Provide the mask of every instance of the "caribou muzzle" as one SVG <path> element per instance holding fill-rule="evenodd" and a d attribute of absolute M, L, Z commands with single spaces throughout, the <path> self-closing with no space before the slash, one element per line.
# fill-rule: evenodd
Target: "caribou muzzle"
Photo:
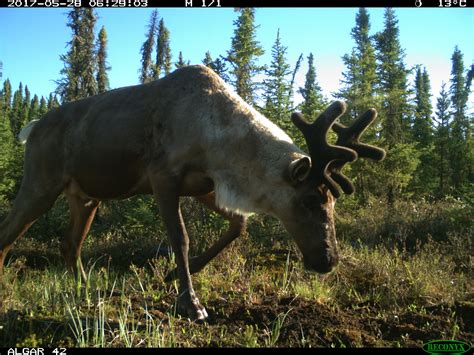
<path fill-rule="evenodd" d="M 338 251 L 336 246 L 330 247 L 325 243 L 327 246 L 321 250 L 316 251 L 309 253 L 303 253 L 303 260 L 304 268 L 308 271 L 316 272 L 322 274 L 327 273 L 333 270 L 333 268 L 337 266 L 339 261 L 339 256 Z"/>

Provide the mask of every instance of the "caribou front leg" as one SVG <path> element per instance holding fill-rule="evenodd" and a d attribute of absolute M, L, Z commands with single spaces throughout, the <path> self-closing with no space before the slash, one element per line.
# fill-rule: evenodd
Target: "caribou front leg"
<path fill-rule="evenodd" d="M 180 207 L 178 189 L 175 185 L 169 184 L 159 184 L 154 190 L 155 198 L 157 201 L 168 235 L 175 257 L 179 282 L 179 294 L 177 300 L 177 310 L 179 314 L 186 316 L 194 320 L 204 320 L 208 315 L 205 309 L 200 303 L 194 292 L 190 275 L 188 258 L 189 244 L 189 240 L 181 214 Z"/>
<path fill-rule="evenodd" d="M 215 200 L 215 193 L 213 192 L 206 195 L 196 197 L 197 200 L 211 210 L 216 212 L 229 221 L 229 228 L 211 247 L 201 254 L 189 259 L 189 265 L 190 273 L 193 274 L 200 271 L 228 245 L 245 231 L 246 225 L 246 217 L 238 214 L 233 213 L 217 207 Z M 176 268 L 166 275 L 165 282 L 169 282 L 177 278 L 178 274 Z"/>

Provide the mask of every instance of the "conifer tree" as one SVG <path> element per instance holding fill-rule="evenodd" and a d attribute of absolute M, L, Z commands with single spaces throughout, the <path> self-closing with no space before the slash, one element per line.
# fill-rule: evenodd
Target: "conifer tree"
<path fill-rule="evenodd" d="M 178 69 L 186 66 L 190 64 L 190 62 L 188 61 L 186 62 L 183 58 L 182 52 L 180 51 L 179 53 L 178 60 L 175 64 L 176 69 Z"/>
<path fill-rule="evenodd" d="M 308 60 L 308 70 L 306 74 L 304 87 L 300 87 L 298 91 L 303 97 L 303 101 L 299 107 L 302 113 L 306 118 L 310 120 L 314 120 L 318 115 L 321 112 L 326 108 L 327 102 L 322 94 L 322 90 L 317 80 L 317 76 L 316 69 L 314 63 L 314 58 L 313 53 L 310 53 L 307 58 Z"/>
<path fill-rule="evenodd" d="M 44 97 L 42 95 L 41 97 L 39 107 L 39 117 L 43 117 L 48 111 L 47 103 Z"/>
<path fill-rule="evenodd" d="M 450 92 L 452 109 L 451 136 L 449 148 L 450 154 L 451 171 L 452 175 L 451 179 L 457 194 L 462 194 L 466 190 L 473 186 L 474 173 L 472 165 L 474 164 L 474 157 L 472 135 L 472 124 L 467 114 L 467 105 L 472 79 L 472 70 L 465 75 L 464 71 L 463 54 L 456 45 L 452 58 L 451 56 L 452 63 Z"/>
<path fill-rule="evenodd" d="M 257 65 L 257 61 L 258 57 L 264 54 L 264 51 L 256 39 L 256 29 L 259 27 L 254 24 L 255 18 L 255 10 L 252 8 L 244 8 L 240 10 L 240 16 L 234 22 L 235 29 L 231 44 L 231 49 L 227 52 L 227 56 L 226 60 L 231 64 L 230 74 L 232 75 L 232 82 L 237 92 L 248 104 L 255 104 L 256 100 L 256 83 L 253 82 L 253 78 L 263 70 L 262 66 Z"/>
<path fill-rule="evenodd" d="M 165 26 L 163 18 L 161 18 L 158 28 L 157 43 L 157 50 L 156 63 L 153 69 L 153 78 L 158 79 L 162 73 L 165 75 L 169 74 L 171 70 L 171 62 L 170 35 L 169 31 Z"/>
<path fill-rule="evenodd" d="M 18 90 L 14 93 L 13 97 L 12 106 L 10 113 L 10 118 L 9 116 L 10 122 L 11 130 L 14 137 L 17 137 L 20 130 L 22 126 L 23 104 L 24 100 L 23 95 L 23 84 L 20 82 Z"/>
<path fill-rule="evenodd" d="M 398 22 L 393 9 L 387 8 L 384 15 L 385 21 L 383 30 L 375 35 L 378 85 L 377 89 L 380 96 L 381 104 L 379 115 L 382 127 L 381 134 L 387 149 L 387 157 L 380 166 L 379 181 L 387 195 L 389 205 L 393 205 L 397 196 L 410 182 L 419 162 L 419 153 L 414 144 L 410 143 L 409 136 L 411 111 L 408 99 L 410 93 L 408 89 L 407 76 L 409 72 L 405 66 L 404 60 L 405 54 L 400 44 Z"/>
<path fill-rule="evenodd" d="M 97 83 L 98 93 L 101 93 L 109 90 L 109 81 L 107 72 L 111 69 L 107 62 L 107 34 L 105 28 L 106 27 L 102 27 L 100 31 L 98 36 L 97 47 L 97 57 L 98 67 L 96 79 Z"/>
<path fill-rule="evenodd" d="M 148 28 L 146 35 L 146 39 L 142 46 L 140 51 L 142 56 L 141 62 L 140 77 L 139 76 L 140 83 L 146 83 L 152 79 L 152 74 L 151 72 L 154 65 L 152 61 L 152 54 L 154 46 L 155 38 L 155 34 L 157 29 L 157 25 L 158 11 L 155 9 L 152 13 L 149 21 Z"/>
<path fill-rule="evenodd" d="M 7 200 L 11 194 L 14 185 L 14 181 L 11 175 L 11 166 L 13 158 L 13 135 L 10 126 L 9 118 L 7 113 L 10 111 L 5 108 L 10 105 L 6 103 L 6 93 L 4 88 L 0 93 L 0 204 L 6 203 Z M 5 89 L 5 82 L 4 87 Z"/>
<path fill-rule="evenodd" d="M 67 26 L 72 30 L 72 39 L 68 44 L 70 48 L 66 55 L 61 55 L 60 58 L 64 63 L 64 67 L 60 72 L 64 77 L 57 82 L 58 86 L 56 90 L 60 96 L 63 102 L 72 101 L 80 97 L 80 80 L 81 70 L 80 48 L 81 44 L 80 31 L 80 25 L 82 10 L 79 8 L 73 8 L 68 14 L 68 19 Z"/>
<path fill-rule="evenodd" d="M 208 50 L 205 54 L 205 57 L 202 62 L 205 65 L 210 68 L 218 74 L 224 81 L 229 82 L 230 78 L 227 74 L 228 69 L 226 65 L 225 61 L 220 58 L 213 60 L 210 52 Z"/>
<path fill-rule="evenodd" d="M 25 85 L 25 95 L 23 100 L 23 104 L 22 111 L 20 119 L 20 128 L 22 128 L 29 120 L 29 113 L 31 102 L 31 94 L 29 90 L 27 85 Z"/>
<path fill-rule="evenodd" d="M 450 183 L 450 175 L 449 152 L 448 150 L 450 135 L 449 127 L 450 123 L 450 102 L 449 93 L 446 88 L 446 83 L 443 81 L 439 97 L 437 98 L 436 111 L 436 119 L 437 125 L 435 133 L 435 141 L 436 164 L 438 172 L 437 174 L 438 178 L 438 186 L 437 191 L 439 196 L 443 196 L 447 194 Z"/>
<path fill-rule="evenodd" d="M 31 101 L 31 103 L 29 112 L 28 121 L 41 118 L 40 117 L 40 112 L 39 99 L 36 93 Z"/>
<path fill-rule="evenodd" d="M 342 59 L 346 67 L 342 80 L 343 88 L 335 96 L 342 99 L 348 104 L 348 109 L 345 115 L 340 119 L 345 123 L 358 117 L 368 109 L 366 108 L 377 107 L 377 103 L 375 89 L 377 81 L 375 51 L 370 34 L 370 16 L 365 8 L 360 8 L 355 19 L 356 23 L 351 32 L 351 36 L 356 43 L 350 54 L 345 54 Z M 371 126 L 365 136 L 372 136 L 377 127 L 377 124 Z"/>
<path fill-rule="evenodd" d="M 290 99 L 291 89 L 288 77 L 291 73 L 290 66 L 286 60 L 287 47 L 283 46 L 281 42 L 280 33 L 278 28 L 276 39 L 272 48 L 272 60 L 270 65 L 266 71 L 267 79 L 263 80 L 264 90 L 264 95 L 265 104 L 263 111 L 266 116 L 288 132 L 293 126 L 290 120 L 290 116 L 291 104 Z"/>
<path fill-rule="evenodd" d="M 432 119 L 431 90 L 429 77 L 426 68 L 422 71 L 418 65 L 415 80 L 415 106 L 412 130 L 412 137 L 415 145 L 419 153 L 420 162 L 415 172 L 411 183 L 411 187 L 413 191 L 419 194 L 429 194 L 431 195 L 437 184 L 436 180 L 436 170 L 435 166 L 436 162 L 433 155 L 433 123 Z"/>
<path fill-rule="evenodd" d="M 56 82 L 57 86 L 56 92 L 60 95 L 62 102 L 67 102 L 90 96 L 97 93 L 97 84 L 95 75 L 97 63 L 94 47 L 94 29 L 96 21 L 96 16 L 93 8 L 75 8 L 68 13 L 68 21 L 67 26 L 71 28 L 72 34 L 72 40 L 68 43 L 69 47 L 67 54 L 59 56 L 65 67 L 59 72 L 63 77 Z"/>
<path fill-rule="evenodd" d="M 2 99 L 1 97 L 2 103 L 2 109 L 4 113 L 4 117 L 9 118 L 10 116 L 11 107 L 12 91 L 11 84 L 8 78 L 4 81 L 3 86 L 3 88 L 1 92 L 2 94 Z"/>
<path fill-rule="evenodd" d="M 419 147 L 428 147 L 432 142 L 433 134 L 431 114 L 432 116 L 431 93 L 429 77 L 425 67 L 422 73 L 421 67 L 418 67 L 416 72 L 415 83 L 415 112 L 413 121 L 412 132 L 413 138 Z"/>
<path fill-rule="evenodd" d="M 376 91 L 377 78 L 376 67 L 377 69 L 375 51 L 373 43 L 373 38 L 370 34 L 370 30 L 371 26 L 369 12 L 364 8 L 359 8 L 355 18 L 355 25 L 351 31 L 351 36 L 354 41 L 354 46 L 349 53 L 345 54 L 342 58 L 344 64 L 346 68 L 341 81 L 342 87 L 340 91 L 334 94 L 336 97 L 345 101 L 348 106 L 346 113 L 340 118 L 340 122 L 348 125 L 370 108 L 378 108 L 378 101 Z M 370 194 L 385 189 L 380 185 L 385 184 L 377 177 L 381 176 L 381 167 L 365 159 L 361 159 L 354 163 L 344 169 L 351 169 L 351 175 L 357 190 L 357 196 L 359 203 L 364 204 L 368 199 Z M 377 134 L 380 129 L 380 119 L 378 119 L 364 132 L 364 139 L 367 143 L 379 145 Z"/>
<path fill-rule="evenodd" d="M 211 68 L 213 61 L 212 56 L 210 52 L 211 51 L 206 51 L 204 59 L 202 61 L 203 64 L 208 67 L 212 69 L 212 66 Z"/>
<path fill-rule="evenodd" d="M 27 115 L 25 115 L 25 107 L 30 106 L 25 104 L 25 99 L 23 86 L 21 82 L 20 82 L 18 90 L 14 92 L 12 106 L 10 113 L 10 127 L 12 138 L 11 160 L 8 168 L 9 172 L 9 178 L 14 183 L 11 192 L 17 191 L 21 180 L 23 165 L 24 146 L 20 145 L 17 139 L 19 132 L 26 122 Z M 6 197 L 9 199 L 13 198 L 13 194 Z M 27 92 L 29 96 L 29 91 L 27 91 Z"/>
<path fill-rule="evenodd" d="M 385 26 L 383 30 L 375 35 L 376 45 L 376 57 L 378 62 L 377 71 L 377 76 L 380 83 L 378 89 L 381 96 L 382 102 L 380 113 L 383 127 L 382 134 L 388 144 L 389 148 L 397 143 L 407 141 L 410 124 L 410 108 L 408 102 L 409 93 L 407 83 L 407 76 L 409 72 L 405 66 L 404 60 L 405 54 L 399 42 L 399 34 L 398 21 L 393 9 L 387 8 L 384 15 L 385 19 Z"/>
<path fill-rule="evenodd" d="M 81 37 L 83 39 L 81 47 L 82 51 L 83 68 L 82 81 L 83 89 L 81 93 L 81 98 L 94 95 L 98 93 L 98 88 L 96 76 L 97 68 L 97 61 L 95 45 L 95 26 L 97 21 L 97 17 L 93 8 L 85 8 L 84 11 L 80 29 Z"/>
<path fill-rule="evenodd" d="M 293 107 L 293 99 L 295 82 L 296 76 L 301 66 L 301 64 L 303 61 L 303 53 L 301 53 L 297 60 L 292 72 L 291 77 L 289 88 L 289 92 L 290 100 Z"/>
<path fill-rule="evenodd" d="M 50 94 L 48 98 L 47 105 L 47 109 L 48 111 L 56 107 L 59 107 L 59 103 L 56 96 L 51 93 Z"/>

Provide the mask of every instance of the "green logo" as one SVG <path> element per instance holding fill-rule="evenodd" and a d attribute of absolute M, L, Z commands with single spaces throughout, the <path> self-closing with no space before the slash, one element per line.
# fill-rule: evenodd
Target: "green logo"
<path fill-rule="evenodd" d="M 468 351 L 471 347 L 470 345 L 464 342 L 452 340 L 435 340 L 424 344 L 422 348 L 424 351 L 430 354 L 462 354 Z"/>

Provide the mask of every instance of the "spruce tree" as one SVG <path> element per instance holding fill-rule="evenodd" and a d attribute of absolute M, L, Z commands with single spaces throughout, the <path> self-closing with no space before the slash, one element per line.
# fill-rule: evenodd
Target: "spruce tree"
<path fill-rule="evenodd" d="M 98 36 L 97 47 L 97 57 L 98 67 L 96 80 L 97 82 L 98 94 L 109 90 L 109 81 L 107 72 L 111 69 L 107 62 L 107 34 L 105 28 L 106 27 L 102 27 L 100 31 Z"/>
<path fill-rule="evenodd" d="M 470 71 L 465 75 L 464 71 L 463 54 L 456 45 L 451 59 L 452 63 L 450 92 L 452 109 L 451 135 L 450 146 L 449 145 L 452 178 L 451 178 L 456 194 L 462 194 L 472 186 L 474 157 L 472 135 L 472 124 L 467 114 L 467 105 L 472 79 L 472 72 Z"/>
<path fill-rule="evenodd" d="M 418 67 L 416 72 L 415 83 L 415 112 L 413 121 L 412 132 L 413 138 L 419 147 L 428 147 L 432 142 L 433 137 L 432 120 L 431 118 L 432 112 L 430 85 L 429 77 L 425 67 L 422 73 L 421 67 Z"/>
<path fill-rule="evenodd" d="M 67 26 L 71 28 L 72 34 L 72 40 L 68 43 L 69 49 L 67 54 L 59 56 L 65 67 L 59 72 L 63 77 L 56 82 L 57 86 L 56 92 L 60 95 L 62 102 L 67 102 L 76 100 L 90 96 L 97 93 L 97 84 L 95 76 L 97 62 L 94 47 L 94 29 L 96 21 L 96 16 L 93 8 L 75 8 L 68 13 L 68 21 Z"/>
<path fill-rule="evenodd" d="M 22 126 L 23 104 L 24 99 L 23 96 L 23 84 L 20 82 L 18 90 L 14 93 L 13 97 L 12 106 L 10 113 L 10 125 L 13 136 L 17 137 Z"/>
<path fill-rule="evenodd" d="M 190 64 L 190 62 L 188 61 L 186 62 L 183 58 L 182 52 L 180 51 L 179 53 L 178 60 L 175 64 L 176 69 L 178 69 L 186 66 Z"/>
<path fill-rule="evenodd" d="M 437 191 L 439 196 L 443 196 L 447 194 L 450 183 L 450 170 L 449 153 L 448 149 L 450 137 L 450 132 L 449 128 L 450 124 L 450 102 L 449 93 L 446 88 L 446 83 L 443 81 L 439 97 L 437 98 L 436 111 L 436 119 L 437 125 L 435 133 L 435 138 L 434 142 L 435 146 L 436 162 L 438 181 L 438 186 Z"/>
<path fill-rule="evenodd" d="M 411 111 L 408 99 L 410 93 L 408 89 L 407 78 L 409 71 L 405 66 L 404 59 L 405 55 L 399 41 L 399 33 L 398 22 L 393 9 L 387 8 L 384 15 L 385 21 L 383 30 L 375 35 L 375 43 L 377 64 L 378 92 L 381 102 L 379 113 L 382 129 L 381 134 L 387 149 L 387 158 L 380 166 L 381 170 L 378 175 L 379 180 L 386 192 L 389 205 L 393 205 L 397 196 L 410 182 L 419 162 L 419 154 L 414 144 L 410 143 L 409 135 Z"/>
<path fill-rule="evenodd" d="M 48 111 L 56 107 L 59 107 L 59 103 L 56 96 L 51 93 L 50 94 L 48 98 L 47 105 L 47 109 Z"/>
<path fill-rule="evenodd" d="M 25 107 L 30 105 L 25 105 L 25 97 L 23 93 L 24 91 L 22 83 L 20 82 L 18 90 L 14 93 L 13 97 L 12 108 L 10 112 L 10 128 L 12 136 L 12 141 L 11 158 L 9 168 L 9 178 L 13 181 L 14 185 L 11 191 L 17 191 L 20 184 L 23 171 L 23 163 L 24 147 L 18 142 L 17 138 L 20 131 L 26 122 L 27 117 L 25 114 Z M 13 194 L 6 197 L 9 199 L 13 198 Z"/>
<path fill-rule="evenodd" d="M 291 89 L 288 77 L 291 73 L 290 66 L 286 60 L 287 47 L 283 46 L 281 42 L 280 33 L 278 28 L 276 39 L 272 48 L 272 60 L 270 65 L 266 70 L 266 74 L 267 78 L 263 80 L 265 105 L 262 112 L 281 127 L 287 131 L 294 126 L 293 125 L 290 120 L 290 112 L 291 106 L 290 97 Z"/>
<path fill-rule="evenodd" d="M 161 18 L 158 28 L 157 43 L 157 50 L 156 63 L 153 69 L 153 78 L 157 79 L 160 77 L 162 72 L 166 75 L 170 73 L 171 69 L 171 62 L 170 35 L 169 31 L 165 26 L 163 18 Z"/>
<path fill-rule="evenodd" d="M 2 102 L 2 108 L 4 115 L 4 117 L 8 118 L 10 117 L 11 105 L 12 95 L 12 91 L 11 84 L 8 78 L 4 81 L 2 92 L 1 90 L 2 96 L 1 100 Z"/>
<path fill-rule="evenodd" d="M 377 81 L 375 51 L 370 34 L 370 16 L 365 8 L 360 8 L 355 19 L 356 23 L 354 28 L 352 28 L 351 35 L 355 44 L 350 54 L 345 54 L 342 59 L 346 67 L 342 80 L 343 88 L 335 96 L 342 99 L 348 104 L 348 109 L 345 115 L 340 119 L 345 123 L 357 118 L 369 108 L 377 106 L 376 94 L 375 89 Z M 373 136 L 373 132 L 376 130 L 377 124 L 371 126 L 365 136 Z"/>
<path fill-rule="evenodd" d="M 11 175 L 11 166 L 13 159 L 13 145 L 14 140 L 10 125 L 9 118 L 7 112 L 10 112 L 5 107 L 11 103 L 6 104 L 6 97 L 7 93 L 3 90 L 0 93 L 0 205 L 5 204 L 11 195 L 14 184 L 14 181 Z"/>
<path fill-rule="evenodd" d="M 208 67 L 212 69 L 212 66 L 211 68 L 213 61 L 212 56 L 210 52 L 211 51 L 206 51 L 205 56 L 205 57 L 202 61 L 203 64 Z"/>
<path fill-rule="evenodd" d="M 314 63 L 314 58 L 313 53 L 310 53 L 307 58 L 308 60 L 308 70 L 306 74 L 304 87 L 300 87 L 298 91 L 303 97 L 303 101 L 300 105 L 299 108 L 304 116 L 309 120 L 314 120 L 318 115 L 321 112 L 326 108 L 327 102 L 322 93 L 322 90 L 317 80 L 317 76 L 316 69 Z"/>
<path fill-rule="evenodd" d="M 39 117 L 43 117 L 48 111 L 47 103 L 44 97 L 42 95 L 41 97 L 39 107 Z"/>
<path fill-rule="evenodd" d="M 346 113 L 339 120 L 345 124 L 349 124 L 365 112 L 370 108 L 378 108 L 378 101 L 376 92 L 377 78 L 376 67 L 377 69 L 375 51 L 373 43 L 373 39 L 370 33 L 370 17 L 368 11 L 364 8 L 359 8 L 355 18 L 355 25 L 351 31 L 351 36 L 354 42 L 354 46 L 349 54 L 348 52 L 341 58 L 346 68 L 342 74 L 343 78 L 341 81 L 342 87 L 339 92 L 335 93 L 335 97 L 344 100 L 348 106 Z M 359 203 L 363 204 L 367 202 L 370 194 L 374 192 L 382 190 L 382 186 L 374 186 L 383 183 L 378 178 L 381 169 L 379 165 L 372 164 L 369 160 L 360 159 L 355 163 L 348 166 L 344 169 L 351 169 L 350 173 L 358 193 L 356 195 L 359 200 Z M 377 135 L 380 129 L 380 120 L 376 120 L 364 133 L 364 140 L 370 144 L 380 145 Z"/>
<path fill-rule="evenodd" d="M 408 102 L 409 92 L 407 82 L 407 76 L 410 71 L 406 69 L 404 61 L 405 54 L 399 42 L 399 33 L 398 22 L 393 9 L 387 8 L 385 12 L 385 26 L 383 30 L 375 35 L 376 44 L 377 72 L 379 83 L 378 89 L 382 100 L 380 114 L 382 121 L 383 129 L 382 134 L 387 142 L 389 148 L 397 143 L 407 141 L 410 124 L 410 108 Z"/>
<path fill-rule="evenodd" d="M 31 103 L 29 112 L 28 121 L 41 118 L 40 117 L 40 112 L 39 99 L 36 93 L 31 101 Z"/>
<path fill-rule="evenodd" d="M 416 70 L 415 85 L 415 106 L 412 130 L 412 137 L 415 145 L 420 154 L 419 158 L 420 162 L 414 175 L 411 183 L 411 187 L 413 191 L 419 194 L 429 194 L 431 195 L 437 184 L 436 179 L 436 160 L 433 154 L 433 123 L 432 119 L 431 90 L 429 77 L 426 68 L 422 71 L 420 66 Z"/>
<path fill-rule="evenodd" d="M 257 61 L 258 57 L 264 54 L 264 51 L 256 39 L 256 29 L 259 27 L 254 24 L 255 18 L 255 10 L 252 8 L 244 8 L 240 10 L 240 16 L 234 22 L 235 29 L 231 44 L 231 49 L 227 52 L 227 56 L 226 60 L 229 62 L 231 67 L 230 72 L 233 78 L 232 82 L 238 94 L 249 104 L 255 104 L 256 100 L 256 83 L 253 82 L 253 78 L 263 70 L 262 66 L 257 65 Z"/>
<path fill-rule="evenodd" d="M 157 28 L 157 24 L 158 12 L 156 9 L 152 12 L 149 23 L 147 28 L 146 39 L 142 46 L 140 51 L 142 56 L 141 62 L 140 77 L 139 76 L 140 83 L 145 83 L 152 80 L 152 69 L 154 65 L 152 61 L 152 54 L 154 46 L 155 39 L 155 35 Z"/>
<path fill-rule="evenodd" d="M 303 61 L 303 53 L 301 53 L 297 60 L 294 68 L 293 69 L 290 82 L 289 92 L 290 100 L 292 103 L 293 106 L 293 99 L 295 82 L 296 76 L 301 66 L 301 64 Z"/>
<path fill-rule="evenodd" d="M 29 113 L 31 102 L 31 94 L 29 90 L 27 85 L 25 85 L 25 95 L 23 100 L 23 104 L 21 116 L 20 121 L 21 129 L 29 120 Z"/>
<path fill-rule="evenodd" d="M 73 101 L 80 97 L 80 77 L 82 69 L 81 59 L 79 54 L 81 50 L 80 25 L 82 9 L 78 8 L 73 8 L 68 14 L 68 19 L 67 26 L 72 30 L 72 39 L 68 44 L 70 48 L 66 55 L 61 55 L 60 58 L 64 63 L 64 67 L 60 72 L 64 77 L 57 82 L 58 86 L 56 90 L 60 96 L 63 102 Z"/>
<path fill-rule="evenodd" d="M 450 91 L 453 110 L 453 122 L 455 122 L 459 125 L 461 130 L 466 129 L 466 112 L 468 96 L 470 92 L 469 87 L 466 87 L 466 78 L 464 74 L 464 68 L 463 55 L 457 46 L 456 46 L 452 56 L 451 82 Z"/>
<path fill-rule="evenodd" d="M 83 85 L 82 83 L 83 89 L 81 94 L 81 98 L 91 96 L 97 94 L 98 88 L 96 76 L 97 68 L 97 61 L 95 45 L 95 26 L 97 21 L 97 17 L 93 8 L 85 8 L 81 24 L 81 37 L 83 40 L 81 48 L 82 49 L 83 71 L 82 77 Z"/>
<path fill-rule="evenodd" d="M 210 52 L 208 50 L 205 54 L 205 57 L 202 62 L 205 65 L 210 68 L 218 74 L 224 81 L 229 82 L 230 78 L 227 74 L 228 69 L 226 65 L 225 60 L 218 58 L 214 60 L 213 59 Z"/>

